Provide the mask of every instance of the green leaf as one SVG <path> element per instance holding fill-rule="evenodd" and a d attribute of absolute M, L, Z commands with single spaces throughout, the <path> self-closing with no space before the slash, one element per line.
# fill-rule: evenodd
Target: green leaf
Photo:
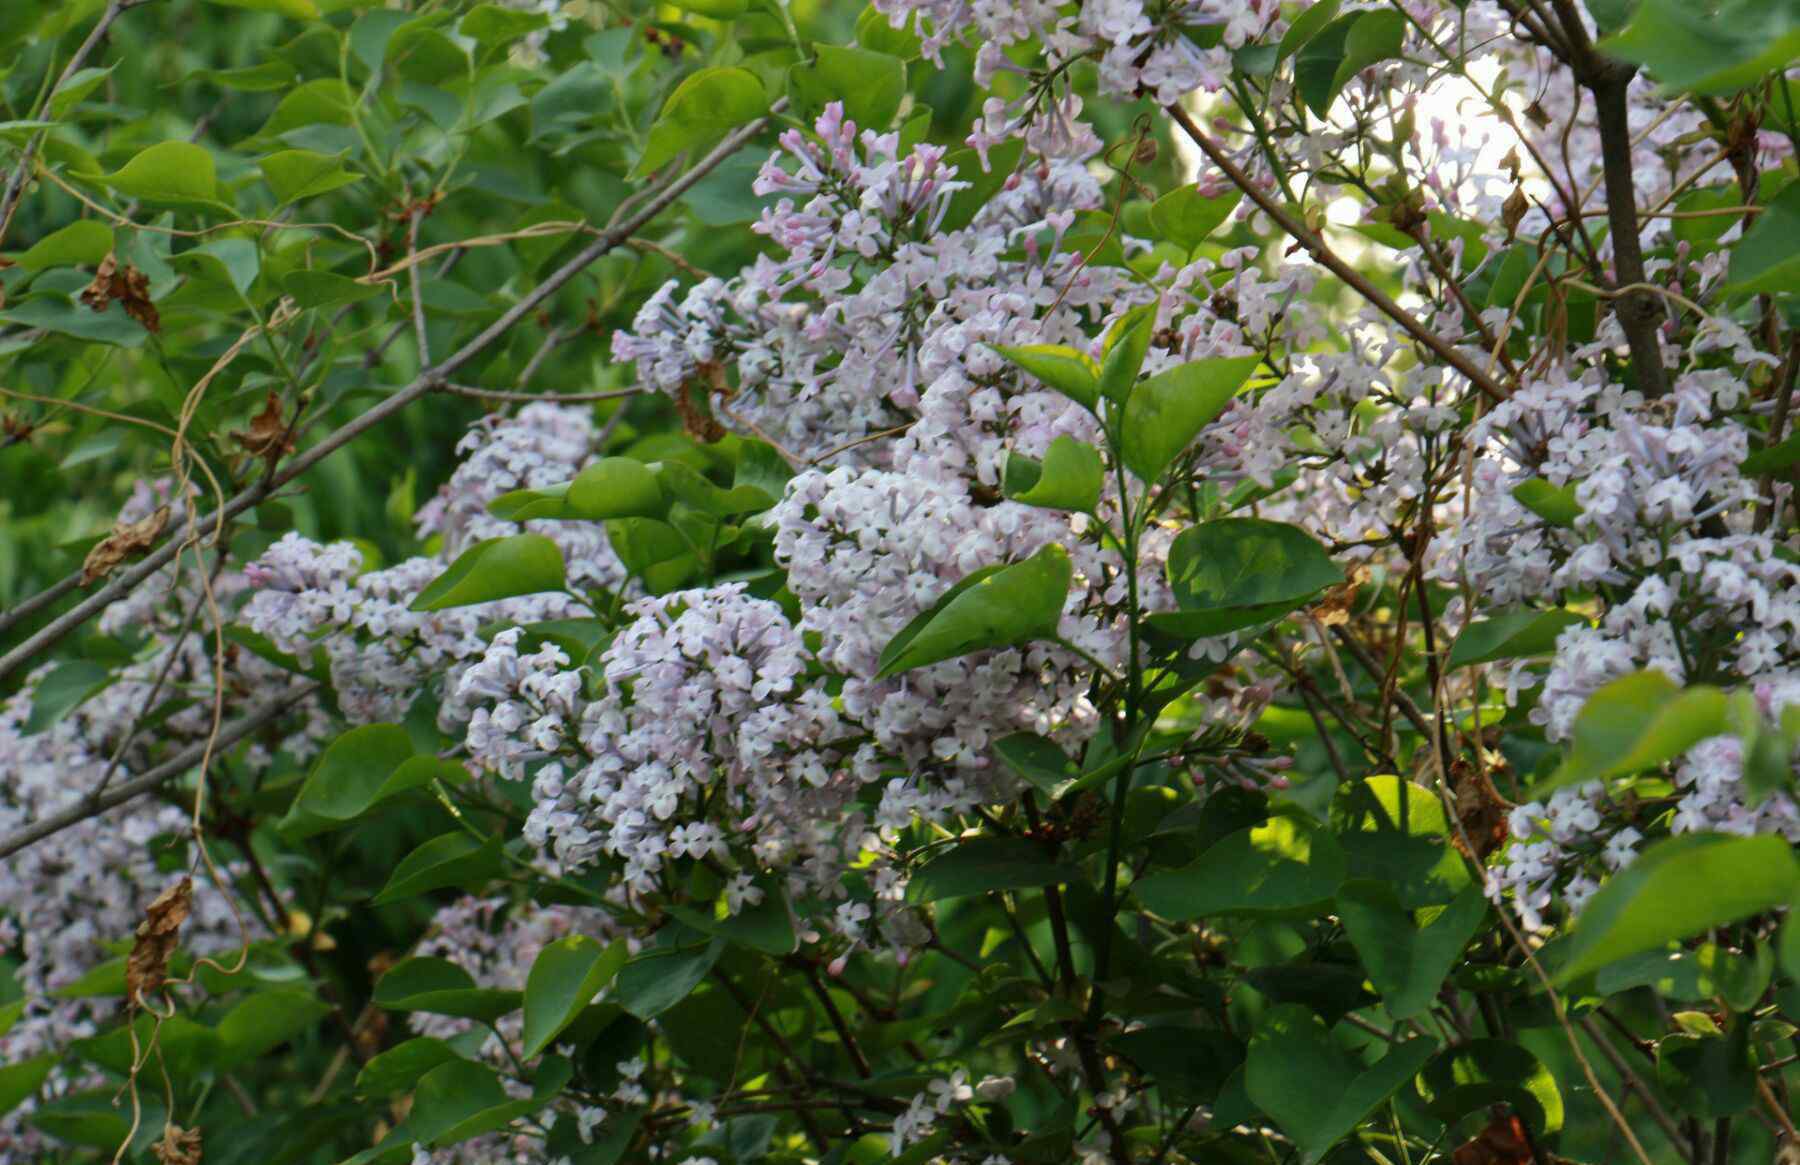
<path fill-rule="evenodd" d="M 9 1112 L 37 1092 L 58 1060 L 55 1054 L 46 1054 L 17 1061 L 0 1067 L 0 1115 Z"/>
<path fill-rule="evenodd" d="M 1589 697 L 1573 723 L 1569 754 L 1555 773 L 1533 791 L 1536 796 L 1562 786 L 1629 775 L 1676 759 L 1702 740 L 1729 732 L 1727 696 L 1718 689 L 1703 685 L 1682 689 L 1659 670 L 1647 670 L 1628 674 L 1601 687 Z"/>
<path fill-rule="evenodd" d="M 881 654 L 877 680 L 984 649 L 1021 645 L 1030 641 L 1054 638 L 1073 573 L 1067 551 L 1058 544 L 1049 544 L 1025 561 L 964 580 L 893 638 Z"/>
<path fill-rule="evenodd" d="M 1347 869 L 1343 850 L 1331 835 L 1300 815 L 1273 815 L 1266 822 L 1227 835 L 1187 866 L 1147 876 L 1134 884 L 1131 890 L 1148 909 L 1162 917 L 1176 922 L 1220 914 L 1266 915 L 1293 912 L 1307 915 L 1324 909 L 1343 880 Z"/>
<path fill-rule="evenodd" d="M 1249 1042 L 1245 1082 L 1250 1099 L 1270 1115 L 1301 1151 L 1301 1165 L 1312 1165 L 1352 1132 L 1367 1115 L 1419 1072 L 1436 1051 L 1436 1042 L 1425 1037 L 1395 1044 L 1379 1062 L 1365 1068 L 1334 1042 L 1324 1023 L 1301 1004 L 1281 1004 L 1266 1012 Z"/>
<path fill-rule="evenodd" d="M 1164 371 L 1139 383 L 1125 401 L 1120 428 L 1121 459 L 1142 481 L 1153 484 L 1207 424 L 1217 417 L 1242 387 L 1261 359 L 1256 356 L 1196 360 Z"/>
<path fill-rule="evenodd" d="M 288 273 L 282 280 L 283 293 L 294 299 L 297 305 L 303 308 L 332 308 L 358 302 L 382 294 L 383 288 L 376 284 L 367 284 L 332 272 L 313 269 L 304 269 Z"/>
<path fill-rule="evenodd" d="M 1021 837 L 977 837 L 960 841 L 931 858 L 911 876 L 906 891 L 909 901 L 924 903 L 1014 889 L 1064 884 L 1079 876 L 1077 868 L 1058 860 L 1044 844 Z"/>
<path fill-rule="evenodd" d="M 993 350 L 1007 360 L 1044 384 L 1091 410 L 1096 407 L 1099 397 L 1099 366 L 1083 352 L 1071 347 L 1057 345 L 993 346 Z"/>
<path fill-rule="evenodd" d="M 1113 325 L 1108 335 L 1099 378 L 1100 394 L 1115 404 L 1123 404 L 1131 393 L 1140 373 L 1154 333 L 1155 312 L 1153 308 L 1134 308 Z"/>
<path fill-rule="evenodd" d="M 1152 1079 L 1163 1096 L 1176 1098 L 1180 1103 L 1211 1103 L 1220 1093 L 1229 1077 L 1242 1066 L 1245 1050 L 1242 1043 L 1221 1031 L 1183 1026 L 1144 1027 L 1112 1037 L 1107 1046 L 1125 1056 Z"/>
<path fill-rule="evenodd" d="M 810 119 L 832 101 L 842 101 L 846 116 L 860 128 L 883 131 L 892 121 L 906 92 L 906 67 L 899 57 L 862 48 L 818 45 L 814 61 L 793 66 L 788 73 L 789 91 L 796 104 L 796 114 Z"/>
<path fill-rule="evenodd" d="M 673 932 L 684 927 L 664 931 L 665 938 L 661 944 L 636 956 L 619 971 L 616 992 L 617 1001 L 629 1013 L 642 1021 L 653 1018 L 685 999 L 705 977 L 726 947 L 724 939 L 711 938 L 697 944 L 683 941 L 681 935 Z"/>
<path fill-rule="evenodd" d="M 1062 794 L 1081 774 L 1078 766 L 1054 743 L 1033 733 L 1016 733 L 996 740 L 992 746 L 993 753 L 1008 769 L 1054 799 Z"/>
<path fill-rule="evenodd" d="M 1280 42 L 1278 50 L 1278 58 L 1283 61 L 1292 56 L 1321 31 L 1337 14 L 1342 0 L 1318 0 L 1295 17 Z"/>
<path fill-rule="evenodd" d="M 1740 464 L 1740 470 L 1746 476 L 1760 476 L 1764 474 L 1782 474 L 1786 476 L 1785 472 L 1800 464 L 1800 432 L 1776 444 L 1749 454 Z"/>
<path fill-rule="evenodd" d="M 474 1134 L 466 1129 L 488 1122 L 481 1119 L 489 1113 L 510 1108 L 509 1099 L 496 1073 L 488 1067 L 459 1058 L 433 1068 L 420 1079 L 407 1120 L 413 1138 L 425 1144 L 447 1145 Z"/>
<path fill-rule="evenodd" d="M 81 219 L 41 239 L 17 258 L 18 265 L 29 271 L 41 271 L 49 268 L 84 265 L 98 265 L 114 250 L 114 234 L 110 228 L 94 219 Z"/>
<path fill-rule="evenodd" d="M 463 16 L 458 30 L 486 49 L 502 47 L 549 25 L 551 19 L 545 12 L 523 11 L 495 3 L 482 3 Z"/>
<path fill-rule="evenodd" d="M 68 112 L 82 102 L 118 68 L 116 63 L 111 66 L 82 68 L 57 87 L 49 105 L 49 115 L 54 120 L 63 120 Z"/>
<path fill-rule="evenodd" d="M 920 39 L 912 29 L 910 17 L 899 27 L 895 27 L 886 14 L 872 6 L 866 6 L 857 18 L 854 35 L 858 44 L 872 51 L 896 56 L 904 60 L 916 59 L 921 55 L 922 47 Z"/>
<path fill-rule="evenodd" d="M 743 904 L 735 914 L 731 912 L 728 898 L 722 891 L 706 910 L 690 905 L 672 904 L 667 907 L 670 914 L 698 931 L 766 954 L 781 955 L 792 953 L 798 945 L 787 896 L 781 880 L 760 875 L 753 883 L 762 893 L 762 899 L 754 904 Z"/>
<path fill-rule="evenodd" d="M 1298 527 L 1259 519 L 1223 517 L 1182 530 L 1170 548 L 1166 570 L 1180 613 L 1151 615 L 1150 622 L 1160 629 L 1190 637 L 1217 635 L 1275 619 L 1308 602 L 1344 578 L 1323 547 Z"/>
<path fill-rule="evenodd" d="M 1406 1019 L 1427 1011 L 1487 912 L 1487 901 L 1482 887 L 1472 882 L 1448 905 L 1423 911 L 1419 926 L 1389 884 L 1361 879 L 1344 882 L 1336 894 L 1338 915 L 1392 1018 Z"/>
<path fill-rule="evenodd" d="M 1733 1016 L 1728 1030 L 1716 1035 L 1673 1034 L 1656 1041 L 1656 1077 L 1681 1111 L 1703 1119 L 1716 1120 L 1743 1112 L 1756 1101 L 1756 1069 L 1749 1046 L 1749 1023 L 1741 1016 Z"/>
<path fill-rule="evenodd" d="M 1295 63 L 1296 88 L 1307 106 L 1316 116 L 1324 117 L 1345 85 L 1360 71 L 1378 62 L 1401 55 L 1407 25 L 1404 16 L 1392 10 L 1378 9 L 1348 14 L 1333 21 L 1310 38 L 1298 51 Z"/>
<path fill-rule="evenodd" d="M 315 0 L 208 0 L 213 4 L 221 6 L 253 11 L 274 12 L 294 19 L 305 20 L 319 19 L 321 12 Z"/>
<path fill-rule="evenodd" d="M 750 0 L 675 0 L 678 7 L 713 19 L 728 20 L 745 14 L 751 7 Z"/>
<path fill-rule="evenodd" d="M 1800 291 L 1800 182 L 1788 184 L 1768 205 L 1732 249 L 1726 290 L 1734 294 L 1791 294 Z"/>
<path fill-rule="evenodd" d="M 527 980 L 523 1002 L 522 1057 L 528 1060 L 542 1052 L 616 976 L 627 960 L 628 953 L 622 939 L 604 947 L 586 935 L 573 935 L 544 946 L 533 964 Z"/>
<path fill-rule="evenodd" d="M 1430 1114 L 1449 1124 L 1498 1104 L 1510 1105 L 1541 1136 L 1558 1132 L 1563 1126 L 1564 1104 L 1555 1078 L 1531 1051 L 1517 1043 L 1497 1039 L 1476 1039 L 1447 1049 L 1435 1056 L 1417 1078 L 1416 1087 Z"/>
<path fill-rule="evenodd" d="M 481 842 L 459 829 L 429 840 L 412 851 L 396 866 L 383 888 L 371 901 L 371 905 L 379 906 L 449 886 L 475 887 L 499 875 L 503 868 L 501 857 L 502 838 L 497 834 Z"/>
<path fill-rule="evenodd" d="M 397 724 L 375 724 L 353 727 L 336 738 L 320 756 L 301 787 L 281 828 L 291 836 L 304 836 L 355 819 L 375 804 L 388 777 L 414 754 L 412 742 L 405 729 Z"/>
<path fill-rule="evenodd" d="M 1242 193 L 1236 190 L 1214 197 L 1205 196 L 1194 186 L 1183 186 L 1157 199 L 1150 209 L 1151 224 L 1159 237 L 1171 240 L 1190 250 L 1206 240 L 1231 214 L 1241 201 Z M 1308 12 L 1317 11 L 1321 4 Z"/>
<path fill-rule="evenodd" d="M 217 1060 L 219 1068 L 227 1070 L 256 1059 L 312 1027 L 332 1009 L 308 991 L 292 988 L 278 988 L 252 994 L 237 1004 L 218 1024 L 216 1030 L 221 1045 Z"/>
<path fill-rule="evenodd" d="M 1345 857 L 1350 878 L 1376 880 L 1390 889 L 1405 909 L 1449 904 L 1473 879 L 1460 853 L 1449 844 L 1451 830 L 1442 801 L 1431 790 L 1393 775 L 1376 775 L 1343 787 L 1331 806 L 1331 826 Z"/>
<path fill-rule="evenodd" d="M 1513 487 L 1512 495 L 1521 505 L 1551 524 L 1563 527 L 1571 526 L 1584 511 L 1576 500 L 1574 489 L 1569 485 L 1557 486 L 1543 479 L 1533 477 Z"/>
<path fill-rule="evenodd" d="M 372 1001 L 383 1009 L 399 1011 L 418 1011 L 462 1017 L 488 1023 L 518 1008 L 523 997 L 519 991 L 478 988 L 469 974 L 456 964 L 440 958 L 413 957 L 396 964 L 377 982 Z"/>
<path fill-rule="evenodd" d="M 349 126 L 352 122 L 352 108 L 357 97 L 340 78 L 331 77 L 311 80 L 291 89 L 280 101 L 273 112 L 255 136 L 256 139 L 273 139 L 295 130 L 318 126 Z"/>
<path fill-rule="evenodd" d="M 668 512 L 669 503 L 655 473 L 642 462 L 622 457 L 602 458 L 586 468 L 570 483 L 567 497 L 569 516 L 591 519 L 609 519 L 631 517 L 660 518 Z"/>
<path fill-rule="evenodd" d="M 259 164 L 265 180 L 276 195 L 279 204 L 283 205 L 330 192 L 360 180 L 361 176 L 343 168 L 341 156 L 334 156 L 296 149 L 276 153 L 262 159 Z"/>
<path fill-rule="evenodd" d="M 1669 838 L 1649 846 L 1628 866 L 1611 877 L 1586 904 L 1558 952 L 1554 980 L 1563 984 L 1605 965 L 1789 903 L 1800 883 L 1800 872 L 1787 841 L 1776 834 L 1746 837 L 1696 832 Z"/>
<path fill-rule="evenodd" d="M 1698 6 L 1679 0 L 1640 0 L 1628 24 L 1618 32 L 1600 41 L 1596 47 L 1607 54 L 1645 66 L 1667 90 L 1724 96 L 1751 85 L 1768 73 L 1786 68 L 1800 52 L 1800 7 L 1791 0 L 1730 0 L 1718 5 Z"/>
<path fill-rule="evenodd" d="M 154 145 L 140 152 L 117 171 L 104 175 L 77 175 L 106 186 L 121 195 L 147 203 L 233 212 L 231 207 L 218 199 L 215 165 L 211 153 L 202 147 L 184 141 L 169 141 Z"/>
<path fill-rule="evenodd" d="M 739 67 L 713 67 L 696 72 L 684 80 L 669 97 L 651 130 L 643 153 L 631 176 L 635 179 L 647 176 L 682 152 L 709 146 L 731 130 L 766 114 L 769 102 L 761 81 L 750 70 Z"/>
<path fill-rule="evenodd" d="M 411 1090 L 423 1075 L 442 1064 L 463 1058 L 448 1044 L 436 1038 L 422 1037 L 408 1040 L 375 1056 L 364 1065 L 356 1078 L 355 1089 L 358 1094 L 374 1098 L 382 1098 Z"/>
<path fill-rule="evenodd" d="M 1098 501 L 1104 478 L 1104 469 L 1098 449 L 1065 434 L 1053 440 L 1041 464 L 1026 458 L 1008 455 L 1005 494 L 1009 499 L 1032 506 L 1092 513 Z M 1015 460 L 1026 471 L 1014 477 Z"/>
<path fill-rule="evenodd" d="M 423 589 L 409 607 L 414 611 L 432 611 L 563 589 L 564 566 L 560 548 L 547 536 L 527 533 L 479 542 L 462 553 L 445 571 Z"/>
<path fill-rule="evenodd" d="M 49 728 L 113 681 L 113 675 L 101 664 L 86 660 L 75 660 L 59 665 L 41 680 L 32 691 L 30 713 L 23 726 L 22 735 L 30 735 Z"/>
<path fill-rule="evenodd" d="M 1452 669 L 1481 663 L 1547 654 L 1554 650 L 1557 638 L 1567 627 L 1587 624 L 1586 617 L 1561 608 L 1543 612 L 1521 612 L 1502 615 L 1468 624 L 1454 641 L 1446 665 Z"/>

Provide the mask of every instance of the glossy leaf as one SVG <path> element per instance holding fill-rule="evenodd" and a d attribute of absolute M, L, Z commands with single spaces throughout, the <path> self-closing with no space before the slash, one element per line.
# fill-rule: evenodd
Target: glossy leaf
<path fill-rule="evenodd" d="M 1011 646 L 1054 637 L 1073 572 L 1067 553 L 1060 545 L 1050 543 L 1024 562 L 969 576 L 893 638 L 881 654 L 877 678 L 884 678 L 983 649 Z"/>
<path fill-rule="evenodd" d="M 1588 623 L 1583 616 L 1569 610 L 1555 609 L 1542 612 L 1518 612 L 1472 622 L 1465 627 L 1451 647 L 1446 666 L 1454 668 L 1489 662 L 1548 654 L 1554 650 L 1557 639 L 1565 628 Z"/>
<path fill-rule="evenodd" d="M 1487 912 L 1487 900 L 1481 886 L 1470 882 L 1448 905 L 1421 910 L 1417 921 L 1388 884 L 1371 880 L 1351 880 L 1338 889 L 1336 899 L 1339 917 L 1382 999 L 1389 1015 L 1399 1020 L 1414 1017 L 1428 1009 Z"/>
<path fill-rule="evenodd" d="M 518 1008 L 523 997 L 519 991 L 479 988 L 465 970 L 448 960 L 430 957 L 415 957 L 404 960 L 388 970 L 376 984 L 372 1002 L 388 1010 L 429 1012 L 490 1022 Z"/>
<path fill-rule="evenodd" d="M 1800 870 L 1787 842 L 1776 834 L 1748 837 L 1694 832 L 1666 839 L 1649 846 L 1628 866 L 1608 879 L 1585 905 L 1557 953 L 1555 979 L 1563 984 L 1612 962 L 1787 904 L 1800 886 Z"/>
<path fill-rule="evenodd" d="M 909 901 L 926 903 L 999 891 L 1062 884 L 1079 875 L 1075 868 L 1058 860 L 1045 845 L 1025 838 L 1005 837 L 977 837 L 961 841 L 937 853 L 914 872 L 906 887 Z"/>
<path fill-rule="evenodd" d="M 564 565 L 560 548 L 546 536 L 528 533 L 487 540 L 469 547 L 441 574 L 420 592 L 409 607 L 414 611 L 432 611 L 563 589 Z"/>
<path fill-rule="evenodd" d="M 371 905 L 379 906 L 450 886 L 476 887 L 502 872 L 501 838 L 497 835 L 480 842 L 459 828 L 423 843 L 400 861 L 381 890 L 371 901 Z"/>
<path fill-rule="evenodd" d="M 1564 1118 L 1564 1103 L 1555 1077 L 1535 1055 L 1519 1043 L 1500 1039 L 1477 1039 L 1446 1049 L 1431 1060 L 1416 1080 L 1417 1092 L 1431 1113 L 1447 1124 L 1496 1104 L 1505 1104 L 1524 1117 L 1540 1137 L 1560 1131 Z"/>
<path fill-rule="evenodd" d="M 685 79 L 670 96 L 650 130 L 648 141 L 632 175 L 640 178 L 660 168 L 680 153 L 708 147 L 729 131 L 766 114 L 769 102 L 762 83 L 752 71 L 739 67 L 716 67 L 701 70 Z"/>
<path fill-rule="evenodd" d="M 1213 196 L 1203 195 L 1196 186 L 1181 186 L 1157 199 L 1150 209 L 1151 224 L 1159 237 L 1171 240 L 1190 250 L 1203 242 L 1226 221 L 1241 202 L 1242 194 L 1236 190 Z"/>
<path fill-rule="evenodd" d="M 628 953 L 622 940 L 604 947 L 586 935 L 573 935 L 544 946 L 533 963 L 526 985 L 523 1003 L 522 1056 L 528 1059 L 539 1054 L 557 1038 L 604 987 L 609 985 L 627 961 Z"/>
<path fill-rule="evenodd" d="M 1090 409 L 1095 408 L 1100 395 L 1099 366 L 1085 353 L 1070 347 L 1057 345 L 995 346 L 993 350 L 1038 381 Z"/>
<path fill-rule="evenodd" d="M 1703 685 L 1683 689 L 1658 670 L 1631 673 L 1601 687 L 1587 698 L 1573 724 L 1569 752 L 1561 767 L 1535 791 L 1541 793 L 1562 786 L 1629 775 L 1673 761 L 1700 741 L 1730 731 L 1725 693 Z"/>
<path fill-rule="evenodd" d="M 1091 446 L 1066 435 L 1053 440 L 1041 463 L 1009 455 L 1005 477 L 1005 493 L 1010 499 L 1032 506 L 1092 513 L 1098 501 L 1104 480 L 1104 469 L 1099 452 Z M 1015 475 L 1015 461 L 1024 472 Z"/>
<path fill-rule="evenodd" d="M 1342 573 L 1318 543 L 1298 527 L 1259 519 L 1224 517 L 1183 530 L 1170 548 L 1166 570 L 1180 613 L 1151 616 L 1152 624 L 1171 633 L 1194 637 L 1217 635 L 1278 618 L 1342 581 Z"/>
<path fill-rule="evenodd" d="M 1185 450 L 1201 430 L 1224 410 L 1260 362 L 1260 356 L 1216 358 L 1185 363 L 1148 378 L 1132 389 L 1124 407 L 1120 427 L 1121 456 L 1127 466 L 1145 483 L 1156 482 L 1168 466 Z"/>
<path fill-rule="evenodd" d="M 1267 1112 L 1298 1146 L 1302 1165 L 1312 1165 L 1348 1136 L 1360 1121 L 1419 1072 L 1437 1049 L 1434 1041 L 1418 1037 L 1391 1046 L 1379 1062 L 1365 1067 L 1336 1044 L 1321 1020 L 1301 1005 L 1285 1003 L 1266 1012 L 1249 1042 L 1245 1080 L 1250 1099 Z"/>
<path fill-rule="evenodd" d="M 1132 885 L 1133 894 L 1152 912 L 1173 922 L 1218 915 L 1310 914 L 1322 911 L 1346 876 L 1345 856 L 1335 839 L 1303 816 L 1277 815 L 1260 824 L 1229 834 L 1184 868 L 1151 874 Z"/>

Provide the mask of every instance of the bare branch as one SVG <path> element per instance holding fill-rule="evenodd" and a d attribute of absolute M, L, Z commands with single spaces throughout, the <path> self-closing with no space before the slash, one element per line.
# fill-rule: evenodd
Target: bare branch
<path fill-rule="evenodd" d="M 209 750 L 228 748 L 278 717 L 317 688 L 310 681 L 295 687 L 219 732 L 216 739 L 196 742 L 172 758 L 136 777 L 85 796 L 71 806 L 0 838 L 0 858 L 8 857 L 24 848 L 125 802 L 152 791 L 193 768 Z"/>
<path fill-rule="evenodd" d="M 1496 403 L 1508 397 L 1503 387 L 1473 361 L 1399 305 L 1330 248 L 1239 168 L 1216 142 L 1198 126 L 1180 105 L 1169 105 L 1166 110 L 1212 162 L 1270 218 L 1324 266 L 1378 310 L 1389 317 Z"/>

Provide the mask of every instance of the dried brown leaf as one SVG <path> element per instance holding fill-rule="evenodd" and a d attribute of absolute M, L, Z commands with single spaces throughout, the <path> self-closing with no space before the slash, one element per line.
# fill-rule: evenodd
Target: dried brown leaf
<path fill-rule="evenodd" d="M 163 505 L 150 515 L 136 522 L 117 521 L 109 535 L 91 549 L 83 563 L 81 583 L 85 586 L 106 576 L 128 556 L 148 551 L 166 526 L 170 516 L 170 506 Z"/>
<path fill-rule="evenodd" d="M 1507 230 L 1508 241 L 1511 241 L 1516 234 L 1518 226 L 1530 209 L 1530 203 L 1521 186 L 1515 186 L 1508 198 L 1503 203 L 1501 209 L 1503 223 Z"/>
<path fill-rule="evenodd" d="M 251 421 L 248 429 L 233 432 L 232 437 L 248 452 L 255 456 L 272 460 L 293 450 L 292 433 L 283 418 L 283 410 L 279 396 L 272 389 L 267 395 L 265 406 Z"/>
<path fill-rule="evenodd" d="M 162 986 L 166 979 L 169 961 L 179 944 L 179 931 L 189 914 L 192 898 L 192 879 L 184 876 L 181 880 L 165 889 L 146 907 L 145 918 L 138 926 L 126 967 L 127 1000 L 134 1005 Z"/>
<path fill-rule="evenodd" d="M 183 1130 L 180 1126 L 166 1122 L 162 1137 L 151 1148 L 152 1155 L 163 1165 L 201 1165 L 201 1130 L 197 1128 Z"/>
<path fill-rule="evenodd" d="M 1462 828 L 1452 839 L 1457 848 L 1468 852 L 1463 839 L 1465 834 L 1474 852 L 1469 855 L 1479 863 L 1504 844 L 1508 836 L 1508 816 L 1514 806 L 1499 793 L 1489 775 L 1463 756 L 1451 761 L 1450 772 L 1456 812 Z"/>
<path fill-rule="evenodd" d="M 1533 1158 L 1529 1138 L 1518 1116 L 1508 1113 L 1493 1116 L 1487 1127 L 1479 1134 L 1453 1151 L 1452 1158 L 1454 1165 L 1532 1165 Z"/>
<path fill-rule="evenodd" d="M 1366 567 L 1359 566 L 1341 583 L 1327 591 L 1324 597 L 1310 612 L 1323 628 L 1348 624 L 1355 596 L 1361 585 L 1367 580 L 1369 572 Z"/>
<path fill-rule="evenodd" d="M 149 295 L 149 280 L 145 273 L 129 264 L 120 267 L 114 254 L 109 253 L 99 266 L 93 280 L 80 294 L 81 301 L 96 312 L 102 312 L 115 300 L 119 301 L 126 314 L 152 333 L 160 332 L 160 316 Z"/>

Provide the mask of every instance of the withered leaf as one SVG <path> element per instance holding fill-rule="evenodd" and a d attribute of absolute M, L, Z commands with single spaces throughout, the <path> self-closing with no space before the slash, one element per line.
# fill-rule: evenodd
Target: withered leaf
<path fill-rule="evenodd" d="M 169 961 L 179 944 L 179 930 L 189 914 L 192 898 L 192 879 L 185 876 L 159 894 L 146 908 L 144 921 L 139 924 L 126 967 L 127 1000 L 134 1005 L 162 986 L 166 979 Z"/>
<path fill-rule="evenodd" d="M 1309 612 L 1323 628 L 1348 624 L 1356 592 L 1367 579 L 1369 573 L 1366 567 L 1358 567 L 1341 583 L 1328 590 L 1321 601 Z"/>
<path fill-rule="evenodd" d="M 163 1165 L 200 1165 L 202 1157 L 201 1148 L 201 1130 L 197 1128 L 185 1130 L 171 1122 L 166 1124 L 161 1138 L 151 1148 L 152 1155 Z"/>
<path fill-rule="evenodd" d="M 160 316 L 149 295 L 149 280 L 145 273 L 129 264 L 120 267 L 114 254 L 109 253 L 99 266 L 93 280 L 80 294 L 81 301 L 96 312 L 104 311 L 115 300 L 119 301 L 126 314 L 152 333 L 160 332 Z"/>
<path fill-rule="evenodd" d="M 1487 1127 L 1479 1134 L 1453 1151 L 1452 1158 L 1454 1165 L 1531 1165 L 1533 1158 L 1527 1133 L 1519 1118 L 1509 1112 L 1493 1116 Z"/>
<path fill-rule="evenodd" d="M 1506 842 L 1508 835 L 1508 816 L 1514 806 L 1499 793 L 1488 774 L 1463 756 L 1451 761 L 1450 774 L 1457 816 L 1463 828 L 1451 839 L 1458 849 L 1467 850 L 1463 838 L 1465 834 L 1474 851 L 1470 856 L 1480 863 Z"/>
<path fill-rule="evenodd" d="M 1511 241 L 1515 235 L 1519 224 L 1530 209 L 1530 204 L 1521 186 L 1516 186 L 1502 205 L 1502 220 L 1507 230 L 1508 241 Z"/>
<path fill-rule="evenodd" d="M 248 430 L 233 431 L 232 436 L 246 451 L 257 457 L 274 459 L 293 450 L 291 431 L 283 418 L 283 410 L 279 396 L 272 390 L 268 393 L 264 408 L 252 418 Z"/>
<path fill-rule="evenodd" d="M 106 576 L 128 556 L 149 551 L 166 525 L 170 516 L 170 506 L 163 505 L 150 515 L 136 522 L 117 521 L 108 536 L 94 546 L 84 560 L 81 580 L 83 587 Z"/>

